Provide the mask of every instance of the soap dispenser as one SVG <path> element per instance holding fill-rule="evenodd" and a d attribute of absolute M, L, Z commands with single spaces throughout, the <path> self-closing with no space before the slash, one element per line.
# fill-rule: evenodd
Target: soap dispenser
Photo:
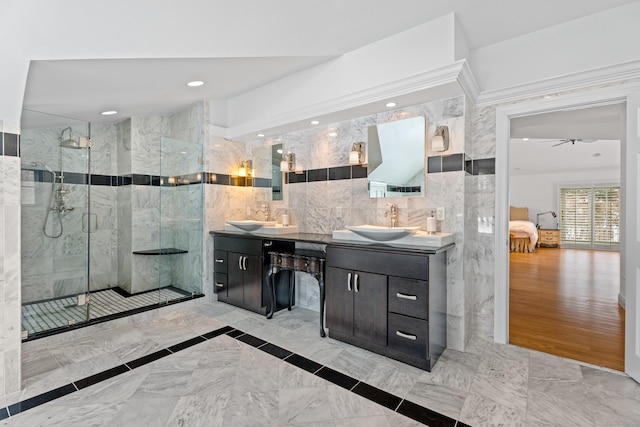
<path fill-rule="evenodd" d="M 434 215 L 434 211 L 432 209 L 431 211 L 431 216 L 427 218 L 427 233 L 430 234 L 436 234 L 437 230 L 437 223 L 436 219 Z"/>
<path fill-rule="evenodd" d="M 289 223 L 288 210 L 284 210 L 284 212 L 282 216 L 282 226 L 284 226 L 285 227 L 289 225 Z"/>

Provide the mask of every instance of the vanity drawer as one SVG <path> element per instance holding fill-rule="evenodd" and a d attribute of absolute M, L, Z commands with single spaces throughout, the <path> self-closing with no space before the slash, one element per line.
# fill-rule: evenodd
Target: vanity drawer
<path fill-rule="evenodd" d="M 214 243 L 214 250 L 219 250 L 233 252 L 248 255 L 253 255 L 262 256 L 262 238 L 239 236 L 215 236 Z"/>
<path fill-rule="evenodd" d="M 214 271 L 217 273 L 227 273 L 227 265 L 228 261 L 227 256 L 227 252 L 220 250 L 214 250 Z"/>
<path fill-rule="evenodd" d="M 227 290 L 227 274 L 221 273 L 216 272 L 214 276 L 214 293 L 224 293 L 226 296 Z"/>
<path fill-rule="evenodd" d="M 423 359 L 427 357 L 428 333 L 428 322 L 426 321 L 392 313 L 388 313 L 388 348 Z"/>
<path fill-rule="evenodd" d="M 428 320 L 428 283 L 425 281 L 407 279 L 396 277 L 389 277 L 388 296 L 388 311 L 394 313 L 401 314 L 425 320 Z"/>
<path fill-rule="evenodd" d="M 360 249 L 354 249 L 330 246 L 327 249 L 326 261 L 328 266 L 361 271 L 366 272 L 424 280 L 428 278 L 428 258 L 424 256 L 400 253 L 386 252 L 381 252 L 364 248 Z"/>

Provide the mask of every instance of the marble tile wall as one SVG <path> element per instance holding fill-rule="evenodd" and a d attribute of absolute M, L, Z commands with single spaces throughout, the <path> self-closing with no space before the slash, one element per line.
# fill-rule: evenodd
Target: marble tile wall
<path fill-rule="evenodd" d="M 20 216 L 20 156 L 1 155 L 0 160 L 0 321 L 0 398 L 19 392 L 21 385 L 21 329 L 20 325 L 21 293 L 20 285 L 21 281 Z M 20 134 L 19 122 L 0 120 L 0 133 Z"/>
<path fill-rule="evenodd" d="M 247 206 L 255 219 L 255 210 L 263 203 L 268 203 L 275 219 L 279 221 L 284 210 L 288 210 L 290 223 L 299 226 L 301 232 L 328 234 L 347 225 L 365 223 L 383 225 L 389 221 L 384 216 L 388 203 L 395 203 L 400 209 L 399 224 L 404 225 L 419 226 L 424 229 L 432 208 L 445 207 L 446 219 L 438 224 L 439 230 L 452 233 L 457 246 L 448 253 L 448 340 L 450 348 L 461 349 L 470 335 L 469 318 L 472 295 L 465 278 L 465 208 L 468 182 L 463 171 L 428 174 L 425 194 L 421 197 L 398 197 L 379 199 L 369 199 L 366 178 L 289 184 L 285 185 L 284 201 L 269 201 L 270 197 L 263 190 L 211 185 L 207 186 L 206 204 L 208 229 L 222 229 L 225 219 L 246 218 Z M 348 156 L 352 143 L 366 140 L 368 126 L 421 115 L 427 116 L 427 135 L 432 136 L 437 125 L 448 125 L 450 132 L 450 149 L 440 155 L 464 153 L 467 146 L 465 133 L 469 128 L 465 98 L 456 97 L 372 115 L 348 121 L 248 142 L 245 147 L 241 143 L 221 141 L 211 137 L 207 152 L 207 169 L 228 173 L 257 148 L 282 143 L 285 150 L 295 153 L 297 169 L 308 170 L 348 165 Z M 301 306 L 318 310 L 317 283 L 300 275 L 299 280 L 300 285 L 296 303 Z M 338 132 L 336 137 L 327 136 L 329 132 Z M 336 213 L 338 207 L 343 212 L 340 218 Z M 212 267 L 208 267 L 208 275 L 212 274 Z"/>

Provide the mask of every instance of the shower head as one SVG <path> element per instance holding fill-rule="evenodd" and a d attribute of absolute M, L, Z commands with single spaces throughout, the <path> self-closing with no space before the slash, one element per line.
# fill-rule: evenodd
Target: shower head
<path fill-rule="evenodd" d="M 75 140 L 74 141 L 71 127 L 67 127 L 62 131 L 60 136 L 59 138 L 60 142 L 60 146 L 66 148 L 73 148 L 75 149 L 82 148 L 77 140 Z M 64 139 L 64 133 L 69 130 L 69 137 L 66 139 Z"/>

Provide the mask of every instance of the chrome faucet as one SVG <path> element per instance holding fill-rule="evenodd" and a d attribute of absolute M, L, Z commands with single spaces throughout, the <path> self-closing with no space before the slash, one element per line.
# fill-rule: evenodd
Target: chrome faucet
<path fill-rule="evenodd" d="M 395 228 L 398 224 L 397 223 L 398 213 L 398 209 L 396 205 L 389 203 L 388 202 L 389 209 L 390 210 L 386 211 L 384 216 L 390 218 L 391 226 L 391 228 Z"/>
<path fill-rule="evenodd" d="M 270 213 L 269 206 L 265 204 L 263 204 L 262 207 L 262 209 L 257 210 L 256 213 L 261 212 L 264 214 L 264 222 L 269 221 L 269 215 Z"/>

